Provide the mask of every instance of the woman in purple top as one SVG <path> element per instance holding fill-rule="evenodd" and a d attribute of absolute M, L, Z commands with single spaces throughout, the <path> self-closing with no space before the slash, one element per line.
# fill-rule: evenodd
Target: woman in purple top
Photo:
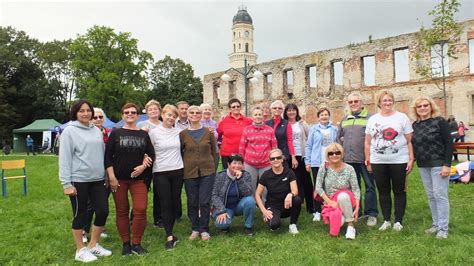
<path fill-rule="evenodd" d="M 202 115 L 201 126 L 209 128 L 209 129 L 214 135 L 217 141 L 218 136 L 217 129 L 217 123 L 216 121 L 212 119 L 213 112 L 211 104 L 203 103 L 200 106 L 200 107 L 203 113 Z M 220 157 L 219 154 L 219 145 L 216 144 L 216 152 L 218 156 L 216 158 L 215 165 L 215 169 L 217 169 L 219 162 Z"/>

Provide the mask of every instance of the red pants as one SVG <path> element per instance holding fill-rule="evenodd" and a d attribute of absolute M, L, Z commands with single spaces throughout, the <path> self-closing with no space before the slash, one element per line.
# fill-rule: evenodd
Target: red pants
<path fill-rule="evenodd" d="M 143 180 L 119 180 L 119 185 L 117 192 L 113 193 L 116 209 L 116 222 L 117 228 L 123 242 L 130 242 L 130 228 L 129 209 L 130 207 L 128 197 L 128 191 L 130 191 L 133 207 L 133 222 L 131 227 L 132 235 L 132 244 L 136 245 L 141 243 L 141 239 L 145 229 L 147 221 L 146 217 L 147 203 L 148 198 L 147 195 L 147 187 Z"/>

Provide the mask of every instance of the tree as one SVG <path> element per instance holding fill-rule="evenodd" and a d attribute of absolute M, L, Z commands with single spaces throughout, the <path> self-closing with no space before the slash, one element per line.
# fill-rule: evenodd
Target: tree
<path fill-rule="evenodd" d="M 194 71 L 191 65 L 187 64 L 182 60 L 178 58 L 174 59 L 167 55 L 162 59 L 156 62 L 154 65 L 150 75 L 150 82 L 152 87 L 148 94 L 148 98 L 158 99 L 163 104 L 176 104 L 176 102 L 184 100 L 190 104 L 198 105 L 202 103 L 203 97 L 203 85 L 199 77 L 194 77 Z"/>
<path fill-rule="evenodd" d="M 447 95 L 446 80 L 449 75 L 448 66 L 449 58 L 456 59 L 456 46 L 459 40 L 461 32 L 461 26 L 455 21 L 454 16 L 459 10 L 460 4 L 458 0 L 442 0 L 442 2 L 435 6 L 428 14 L 433 17 L 432 26 L 429 30 L 421 26 L 418 36 L 419 45 L 416 57 L 419 63 L 416 72 L 426 79 L 430 79 L 434 80 L 437 87 L 443 92 L 444 108 L 445 115 L 447 115 Z M 426 58 L 431 55 L 431 60 L 426 60 Z"/>
<path fill-rule="evenodd" d="M 145 92 L 147 88 L 147 81 L 145 72 L 152 61 L 152 55 L 145 51 L 139 51 L 137 47 L 138 39 L 131 38 L 131 34 L 127 32 L 115 33 L 112 28 L 100 26 L 94 26 L 88 30 L 86 34 L 81 36 L 74 40 L 70 47 L 72 54 L 72 67 L 76 80 L 78 97 L 90 100 L 93 105 L 103 108 L 109 117 L 116 119 L 120 119 L 120 110 L 123 104 L 127 102 L 143 103 L 145 100 Z"/>

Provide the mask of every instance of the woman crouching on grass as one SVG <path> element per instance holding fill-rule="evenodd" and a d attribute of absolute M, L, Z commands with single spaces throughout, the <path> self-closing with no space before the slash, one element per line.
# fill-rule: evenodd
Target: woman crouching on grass
<path fill-rule="evenodd" d="M 322 215 L 324 222 L 330 224 L 330 234 L 334 236 L 338 236 L 340 228 L 345 221 L 348 224 L 345 239 L 355 239 L 356 231 L 353 223 L 357 221 L 360 203 L 360 190 L 354 168 L 348 164 L 344 163 L 342 160 L 344 156 L 344 149 L 339 143 L 332 143 L 327 146 L 326 151 L 326 157 L 327 165 L 323 165 L 318 172 L 316 184 L 316 191 L 323 199 L 325 203 L 323 208 Z"/>
<path fill-rule="evenodd" d="M 132 103 L 127 103 L 122 108 L 122 118 L 125 122 L 124 127 L 113 130 L 110 136 L 106 147 L 105 162 L 109 179 L 109 184 L 114 198 L 116 209 L 116 223 L 119 234 L 123 243 L 122 256 L 128 256 L 134 254 L 141 256 L 148 252 L 141 245 L 142 236 L 146 226 L 147 219 L 146 214 L 148 198 L 147 194 L 148 190 L 146 182 L 148 166 L 143 163 L 144 159 L 146 155 L 154 161 L 155 156 L 155 152 L 147 132 L 138 128 L 136 124 L 138 117 L 138 107 Z M 129 191 L 132 201 L 133 220 L 131 224 L 129 216 L 130 207 L 129 198 Z"/>
<path fill-rule="evenodd" d="M 65 129 L 61 135 L 61 141 L 59 157 L 59 172 L 60 180 L 64 188 L 64 194 L 70 197 L 73 212 L 72 231 L 76 247 L 76 251 L 75 260 L 83 262 L 89 262 L 97 260 L 97 256 L 110 256 L 112 252 L 102 247 L 97 243 L 102 232 L 108 216 L 108 194 L 104 182 L 105 171 L 104 168 L 104 145 L 102 134 L 98 128 L 90 122 L 94 114 L 93 106 L 87 101 L 81 100 L 72 106 L 71 111 L 71 119 L 73 122 Z M 84 246 L 82 239 L 82 231 L 86 223 L 88 199 L 90 201 L 96 215 L 90 241 L 88 247 Z"/>

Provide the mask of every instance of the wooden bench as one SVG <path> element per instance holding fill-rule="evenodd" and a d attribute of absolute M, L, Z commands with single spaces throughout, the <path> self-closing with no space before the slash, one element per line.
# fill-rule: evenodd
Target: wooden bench
<path fill-rule="evenodd" d="M 459 154 L 463 155 L 467 155 L 467 160 L 470 161 L 470 155 L 474 155 L 474 142 L 455 142 L 454 144 L 453 151 L 453 155 L 459 155 Z"/>

